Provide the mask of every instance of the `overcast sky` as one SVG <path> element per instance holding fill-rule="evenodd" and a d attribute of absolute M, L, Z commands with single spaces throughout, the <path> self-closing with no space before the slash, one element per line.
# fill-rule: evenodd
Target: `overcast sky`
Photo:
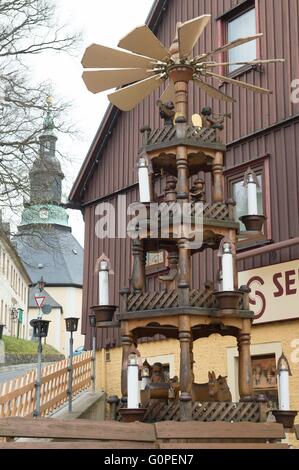
<path fill-rule="evenodd" d="M 94 95 L 87 91 L 81 77 L 82 73 L 81 59 L 85 49 L 93 42 L 114 47 L 122 37 L 135 27 L 144 23 L 154 0 L 86 0 L 82 1 L 66 0 L 56 0 L 59 18 L 62 24 L 66 24 L 71 31 L 82 31 L 83 39 L 77 54 L 73 56 L 62 54 L 45 53 L 34 58 L 33 73 L 37 79 L 50 80 L 53 84 L 53 94 L 73 104 L 71 120 L 75 122 L 81 133 L 80 138 L 72 139 L 60 136 L 57 144 L 59 148 L 67 152 L 72 158 L 72 165 L 63 163 L 63 169 L 66 175 L 66 179 L 64 187 L 64 194 L 67 195 L 78 172 L 105 111 L 108 105 L 108 101 L 105 93 Z M 73 233 L 79 241 L 83 244 L 83 225 L 81 216 L 79 211 L 70 211 L 70 223 L 73 228 Z"/>

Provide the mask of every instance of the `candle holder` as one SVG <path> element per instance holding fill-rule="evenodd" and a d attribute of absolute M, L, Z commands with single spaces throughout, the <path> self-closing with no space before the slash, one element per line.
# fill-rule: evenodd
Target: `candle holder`
<path fill-rule="evenodd" d="M 117 306 L 113 305 L 98 305 L 100 306 L 95 306 L 91 307 L 92 312 L 95 314 L 96 319 L 96 323 L 108 322 L 112 322 L 114 314 L 116 310 Z"/>
<path fill-rule="evenodd" d="M 239 310 L 240 308 L 240 304 L 243 294 L 244 293 L 238 290 L 236 291 L 216 291 L 214 292 L 214 296 L 216 300 L 216 307 L 220 310 Z"/>
<path fill-rule="evenodd" d="M 239 220 L 245 225 L 246 231 L 253 232 L 262 232 L 264 224 L 266 220 L 266 217 L 262 215 L 245 215 L 247 216 L 242 216 Z"/>
<path fill-rule="evenodd" d="M 285 410 L 271 410 L 271 411 L 275 418 L 276 422 L 282 424 L 284 427 L 284 429 L 293 429 L 294 425 L 295 419 L 298 413 L 297 411 Z"/>

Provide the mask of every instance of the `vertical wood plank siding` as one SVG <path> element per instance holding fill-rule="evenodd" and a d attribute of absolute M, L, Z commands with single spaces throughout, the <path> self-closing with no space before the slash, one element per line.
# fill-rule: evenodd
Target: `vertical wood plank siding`
<path fill-rule="evenodd" d="M 259 10 L 260 32 L 264 33 L 260 46 L 262 58 L 286 58 L 286 63 L 264 67 L 260 70 L 249 70 L 238 79 L 273 90 L 273 95 L 263 96 L 226 84 L 221 85 L 220 90 L 236 98 L 237 103 L 225 105 L 203 95 L 199 89 L 190 84 L 190 113 L 198 112 L 206 105 L 211 106 L 215 112 L 232 112 L 233 120 L 227 120 L 223 140 L 229 144 L 226 159 L 226 168 L 231 168 L 266 154 L 270 154 L 270 175 L 272 238 L 276 242 L 299 236 L 298 210 L 299 188 L 299 116 L 299 104 L 293 104 L 290 99 L 291 81 L 299 77 L 299 28 L 298 24 L 299 0 L 255 0 Z M 158 110 L 154 104 L 161 94 L 157 91 L 129 113 L 119 113 L 111 134 L 82 196 L 85 221 L 85 251 L 82 331 L 87 334 L 87 345 L 91 344 L 88 322 L 88 314 L 91 306 L 97 303 L 98 285 L 95 269 L 96 261 L 103 251 L 110 259 L 115 273 L 111 280 L 111 301 L 119 305 L 119 289 L 128 286 L 131 264 L 130 240 L 99 240 L 95 235 L 95 205 L 88 205 L 93 201 L 134 184 L 137 180 L 136 163 L 141 140 L 139 128 L 147 123 L 154 129 L 161 125 Z M 239 3 L 235 0 L 171 0 L 162 16 L 162 20 L 156 33 L 160 40 L 169 47 L 175 34 L 176 23 L 206 13 L 212 13 L 212 22 L 207 28 L 195 50 L 195 54 L 216 48 L 218 44 L 217 23 L 216 18 Z M 206 280 L 214 280 L 218 267 L 218 258 L 208 249 L 204 255 L 193 257 L 193 285 L 197 286 Z M 246 270 L 299 258 L 299 247 L 294 247 L 240 262 L 239 269 Z M 119 331 L 98 330 L 98 347 L 105 347 L 108 343 L 119 342 Z M 126 191 L 128 203 L 138 199 L 138 190 L 134 188 Z M 101 135 L 95 148 L 94 159 L 105 136 Z M 288 122 L 273 129 L 269 127 L 284 120 Z M 117 197 L 108 199 L 117 209 Z M 151 281 L 150 285 L 157 286 L 157 282 Z M 255 135 L 258 130 L 265 130 Z"/>

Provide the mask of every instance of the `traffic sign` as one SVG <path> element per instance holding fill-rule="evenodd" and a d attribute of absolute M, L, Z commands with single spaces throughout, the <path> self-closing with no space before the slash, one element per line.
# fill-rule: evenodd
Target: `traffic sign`
<path fill-rule="evenodd" d="M 45 302 L 46 297 L 44 296 L 34 296 L 34 299 L 36 304 L 38 308 L 42 308 Z"/>
<path fill-rule="evenodd" d="M 42 310 L 43 314 L 50 314 L 52 309 L 51 305 L 49 304 L 45 304 L 42 306 Z"/>

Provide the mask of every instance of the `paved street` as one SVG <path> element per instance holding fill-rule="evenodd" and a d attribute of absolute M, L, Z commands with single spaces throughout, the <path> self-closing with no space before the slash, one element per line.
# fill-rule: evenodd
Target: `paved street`
<path fill-rule="evenodd" d="M 35 369 L 35 364 L 29 364 L 19 365 L 7 367 L 2 368 L 4 369 L 3 372 L 1 366 L 0 369 L 0 383 L 2 383 L 13 379 L 19 376 L 25 375 L 24 374 L 28 371 L 34 369 Z"/>

